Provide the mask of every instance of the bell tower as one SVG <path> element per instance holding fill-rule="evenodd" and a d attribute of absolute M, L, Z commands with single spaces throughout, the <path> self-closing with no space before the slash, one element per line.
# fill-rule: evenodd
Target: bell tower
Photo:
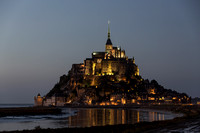
<path fill-rule="evenodd" d="M 108 37 L 105 47 L 105 52 L 110 53 L 110 52 L 113 48 L 112 43 L 110 37 L 110 26 L 109 28 L 110 21 L 108 21 Z"/>

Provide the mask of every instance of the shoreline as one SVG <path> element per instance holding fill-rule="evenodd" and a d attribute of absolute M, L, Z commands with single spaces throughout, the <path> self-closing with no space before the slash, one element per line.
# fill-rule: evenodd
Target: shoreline
<path fill-rule="evenodd" d="M 134 132 L 134 133 L 141 132 L 147 132 L 145 133 L 154 132 L 159 132 L 162 130 L 166 130 L 173 129 L 181 127 L 185 124 L 193 122 L 199 122 L 200 124 L 200 106 L 196 106 L 194 105 L 190 106 L 176 105 L 168 105 L 162 106 L 164 105 L 158 105 L 144 106 L 138 105 L 140 106 L 132 106 L 133 109 L 153 109 L 163 111 L 168 111 L 174 113 L 180 113 L 184 114 L 183 116 L 174 118 L 175 119 L 161 121 L 145 122 L 141 122 L 133 124 L 108 125 L 104 126 L 87 127 L 79 128 L 68 128 L 48 129 L 41 129 L 40 127 L 36 127 L 36 128 L 31 130 L 15 131 L 3 131 L 3 133 L 10 133 L 19 132 L 24 133 L 31 132 L 29 133 L 44 132 L 90 132 L 88 133 L 97 132 Z M 131 106 L 116 106 L 118 107 L 107 106 L 106 108 L 123 108 L 131 109 Z M 99 106 L 92 107 L 86 106 L 74 106 L 70 108 L 99 108 Z M 47 107 L 38 107 L 41 108 L 45 108 Z M 105 106 L 104 106 L 100 108 L 105 108 Z M 39 108 L 37 107 L 31 107 L 34 108 Z M 53 107 L 49 107 L 47 108 L 52 108 Z"/>

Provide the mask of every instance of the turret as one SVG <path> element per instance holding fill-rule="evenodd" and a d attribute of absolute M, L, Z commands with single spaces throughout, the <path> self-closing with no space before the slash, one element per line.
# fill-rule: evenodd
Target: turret
<path fill-rule="evenodd" d="M 34 97 L 34 106 L 42 106 L 43 100 L 43 99 L 40 94 L 39 92 L 37 96 L 38 97 Z"/>

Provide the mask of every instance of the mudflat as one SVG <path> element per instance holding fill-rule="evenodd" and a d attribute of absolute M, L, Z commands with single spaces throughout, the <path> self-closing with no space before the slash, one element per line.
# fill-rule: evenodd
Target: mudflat
<path fill-rule="evenodd" d="M 114 125 L 99 126 L 82 128 L 70 128 L 50 129 L 41 129 L 39 126 L 32 130 L 15 131 L 5 132 L 3 133 L 13 133 L 17 132 L 24 133 L 48 133 L 63 132 L 84 133 L 103 133 L 101 132 L 110 133 L 112 132 L 117 133 L 139 133 L 141 132 L 146 133 L 150 133 L 171 132 L 185 132 L 183 131 L 190 132 L 200 132 L 200 106 L 176 105 L 151 105 L 147 106 L 140 106 L 140 108 L 163 110 L 170 111 L 178 113 L 182 113 L 185 114 L 181 117 L 178 117 L 171 120 L 158 121 L 148 122 L 142 122 L 134 124 Z M 36 107 L 35 110 L 37 110 Z M 42 109 L 45 110 L 45 108 Z"/>

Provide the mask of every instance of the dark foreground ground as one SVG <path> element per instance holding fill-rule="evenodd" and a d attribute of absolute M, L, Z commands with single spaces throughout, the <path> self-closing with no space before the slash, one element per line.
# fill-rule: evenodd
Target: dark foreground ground
<path fill-rule="evenodd" d="M 174 105 L 162 106 L 158 105 L 160 106 L 141 106 L 141 108 L 155 109 L 164 110 L 180 113 L 184 113 L 184 117 L 179 117 L 172 120 L 159 121 L 149 122 L 144 122 L 138 123 L 131 125 L 112 125 L 95 127 L 83 128 L 71 128 L 51 129 L 42 129 L 39 127 L 37 127 L 33 130 L 15 131 L 7 132 L 3 132 L 6 133 L 13 133 L 17 132 L 26 133 L 56 133 L 54 132 L 65 133 L 69 132 L 76 133 L 104 133 L 141 133 L 139 132 L 146 133 L 161 133 L 159 132 L 165 133 L 163 132 L 172 133 L 193 132 L 200 133 L 200 107 L 198 106 L 186 106 Z"/>
<path fill-rule="evenodd" d="M 61 113 L 61 109 L 60 109 L 53 107 L 19 107 L 17 108 L 0 108 L 0 117 L 7 116 L 16 116 L 31 115 L 40 115 L 55 114 L 59 114 Z"/>

